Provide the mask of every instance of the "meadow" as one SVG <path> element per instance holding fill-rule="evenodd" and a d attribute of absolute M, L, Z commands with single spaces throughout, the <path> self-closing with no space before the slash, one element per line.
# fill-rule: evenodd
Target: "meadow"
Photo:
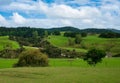
<path fill-rule="evenodd" d="M 49 59 L 49 67 L 33 67 L 11 68 L 13 63 L 14 64 L 17 60 L 18 59 L 0 59 L 0 65 L 2 64 L 4 66 L 0 66 L 1 68 L 0 71 L 0 82 L 7 83 L 42 83 L 119 83 L 120 81 L 120 62 L 120 58 L 105 58 L 102 63 L 98 64 L 96 67 L 90 66 L 85 62 L 81 59 Z"/>
<path fill-rule="evenodd" d="M 55 59 L 51 59 L 50 57 L 49 62 L 49 67 L 78 67 L 87 68 L 92 67 L 86 63 L 83 59 L 77 59 L 79 58 L 75 59 L 57 59 L 59 58 Z M 120 58 L 104 58 L 102 62 L 103 63 L 99 63 L 95 66 L 99 68 L 105 68 L 103 67 L 107 68 L 105 67 L 110 68 L 114 68 L 115 67 L 120 68 Z M 0 69 L 5 68 L 12 68 L 13 64 L 14 64 L 19 60 L 17 59 L 6 59 L 0 58 Z"/>
<path fill-rule="evenodd" d="M 0 50 L 3 50 L 6 45 L 10 45 L 12 49 L 16 49 L 20 47 L 18 43 L 18 42 L 10 40 L 9 41 L 9 36 L 0 36 Z"/>

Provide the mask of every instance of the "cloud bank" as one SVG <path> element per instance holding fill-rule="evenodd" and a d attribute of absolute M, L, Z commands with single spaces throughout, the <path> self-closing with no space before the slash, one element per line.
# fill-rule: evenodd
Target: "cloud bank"
<path fill-rule="evenodd" d="M 58 27 L 67 26 L 73 26 L 81 29 L 88 28 L 109 28 L 120 29 L 120 1 L 118 0 L 50 0 L 13 0 L 6 0 L 2 1 L 0 0 L 0 4 L 3 4 L 1 5 L 0 6 L 0 26 L 14 27 L 21 26 L 26 26 L 42 28 Z"/>

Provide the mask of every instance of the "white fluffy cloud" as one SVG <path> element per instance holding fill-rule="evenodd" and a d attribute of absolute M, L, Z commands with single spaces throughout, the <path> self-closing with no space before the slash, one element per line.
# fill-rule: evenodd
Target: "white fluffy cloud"
<path fill-rule="evenodd" d="M 1 26 L 6 24 L 6 26 L 24 26 L 39 27 L 43 27 L 47 28 L 49 27 L 66 26 L 74 26 L 80 28 L 114 28 L 119 29 L 120 27 L 120 1 L 116 0 L 101 0 L 98 2 L 92 1 L 91 3 L 91 0 L 72 0 L 65 2 L 65 0 L 55 0 L 55 2 L 50 4 L 48 3 L 43 2 L 42 0 L 38 0 L 35 2 L 32 0 L 16 0 L 16 2 L 13 2 L 9 1 L 9 4 L 0 6 L 0 10 L 6 12 L 12 11 L 13 14 L 8 17 L 10 19 L 5 19 L 2 15 L 1 13 L 0 18 L 0 24 Z M 83 6 L 81 6 L 73 7 L 67 4 L 79 4 Z M 25 14 L 29 16 L 33 16 L 37 14 L 37 16 L 33 18 L 30 18 L 23 15 L 24 14 Z M 40 19 L 40 15 L 44 15 L 46 17 L 41 18 Z M 98 3 L 102 5 L 95 6 L 96 3 Z M 93 6 L 85 5 L 87 4 L 91 4 Z M 10 24 L 12 25 L 7 25 Z"/>
<path fill-rule="evenodd" d="M 11 17 L 13 21 L 17 24 L 25 24 L 26 20 L 25 18 L 17 13 L 13 13 L 13 16 Z"/>
<path fill-rule="evenodd" d="M 0 16 L 0 25 L 5 26 L 7 23 L 6 19 L 1 15 Z"/>

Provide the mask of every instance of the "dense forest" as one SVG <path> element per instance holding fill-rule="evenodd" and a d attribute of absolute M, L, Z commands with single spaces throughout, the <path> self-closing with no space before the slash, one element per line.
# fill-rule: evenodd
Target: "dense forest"
<path fill-rule="evenodd" d="M 120 30 L 110 29 L 98 29 L 92 28 L 84 29 L 80 29 L 73 27 L 68 26 L 66 27 L 53 28 L 47 29 L 39 28 L 25 27 L 15 27 L 17 28 L 13 27 L 15 28 L 11 27 L 12 28 L 4 27 L 0 27 L 0 34 L 1 36 L 8 35 L 12 35 L 26 37 L 31 37 L 33 32 L 36 31 L 37 31 L 39 36 L 43 36 L 45 31 L 48 31 L 48 34 L 52 33 L 56 31 L 62 32 L 61 31 L 67 32 L 66 31 L 78 33 L 83 33 L 81 32 L 90 33 L 94 33 L 98 34 L 111 32 L 116 33 L 120 33 Z"/>

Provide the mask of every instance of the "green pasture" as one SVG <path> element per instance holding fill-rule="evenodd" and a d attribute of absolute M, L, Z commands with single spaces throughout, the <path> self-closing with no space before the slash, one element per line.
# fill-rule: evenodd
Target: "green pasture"
<path fill-rule="evenodd" d="M 0 67 L 2 67 L 0 70 L 0 82 L 5 83 L 119 83 L 120 81 L 120 58 L 105 58 L 103 61 L 103 63 L 99 64 L 95 67 L 87 65 L 88 64 L 81 59 L 50 59 L 49 62 L 49 67 L 26 67 L 16 68 L 10 68 L 10 66 L 12 67 L 12 63 L 13 64 L 18 60 L 16 59 L 0 59 L 0 63 Z M 3 67 L 4 67 L 6 68 L 3 69 Z M 1 66 L 2 63 L 3 66 Z"/>
<path fill-rule="evenodd" d="M 13 48 L 11 49 L 15 49 L 19 48 L 19 44 L 15 41 L 9 40 L 9 37 L 7 36 L 0 36 L 0 50 L 3 50 L 6 45 L 9 45 Z"/>
<path fill-rule="evenodd" d="M 47 40 L 53 45 L 55 46 L 62 47 L 68 46 L 68 37 L 58 36 L 57 36 L 51 35 L 53 36 L 49 36 Z"/>
<path fill-rule="evenodd" d="M 86 37 L 84 37 L 82 42 L 80 43 L 82 44 L 77 44 L 72 46 L 68 46 L 68 37 L 61 36 L 57 36 L 51 35 L 53 36 L 49 36 L 47 40 L 53 45 L 58 47 L 61 48 L 71 50 L 75 49 L 76 51 L 81 52 L 87 52 L 87 50 L 94 47 L 99 49 L 103 49 L 110 48 L 112 49 L 110 50 L 113 54 L 120 53 L 119 49 L 120 51 L 120 38 L 99 38 L 98 35 L 89 35 Z"/>
<path fill-rule="evenodd" d="M 84 68 L 88 67 L 92 67 L 90 66 L 82 59 L 76 58 L 78 59 L 49 59 L 49 67 L 86 67 Z M 95 66 L 100 68 L 104 67 L 106 67 L 109 68 L 107 67 L 112 68 L 116 67 L 120 68 L 120 58 L 104 58 L 102 63 L 99 63 Z M 18 59 L 6 59 L 0 58 L 0 68 L 12 68 L 13 64 L 15 64 L 16 63 Z"/>

